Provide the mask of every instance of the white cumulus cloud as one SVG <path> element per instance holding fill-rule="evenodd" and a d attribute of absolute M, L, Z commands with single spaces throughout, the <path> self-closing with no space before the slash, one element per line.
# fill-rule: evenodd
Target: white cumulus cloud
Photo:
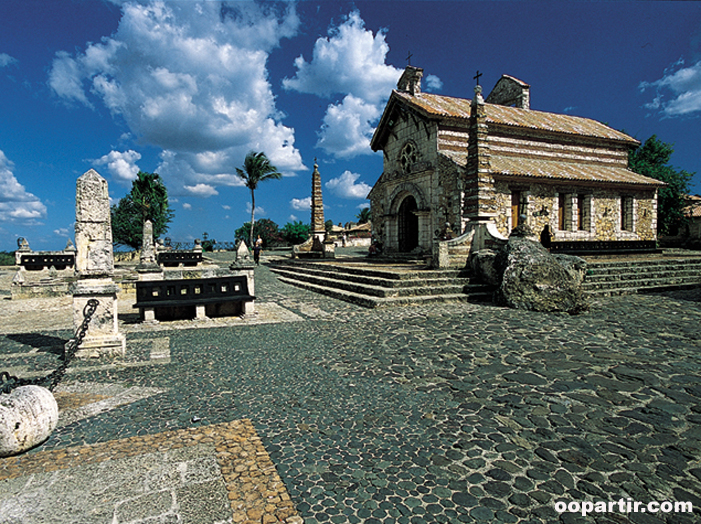
<path fill-rule="evenodd" d="M 370 143 L 374 129 L 371 123 L 377 120 L 381 114 L 381 109 L 379 105 L 371 104 L 351 95 L 347 95 L 340 104 L 333 104 L 328 107 L 319 136 L 317 145 L 328 153 L 338 158 L 347 159 L 362 154 L 371 154 Z"/>
<path fill-rule="evenodd" d="M 358 11 L 353 11 L 339 26 L 330 28 L 327 37 L 319 37 L 315 43 L 310 63 L 300 56 L 294 62 L 297 72 L 293 78 L 286 78 L 283 82 L 284 88 L 327 98 L 342 95 L 343 101 L 329 104 L 320 135 L 318 146 L 338 158 L 348 158 L 361 154 L 371 154 L 369 143 L 373 130 L 373 126 L 379 118 L 383 106 L 401 74 L 401 70 L 385 63 L 388 47 L 383 30 L 375 34 L 366 28 Z"/>
<path fill-rule="evenodd" d="M 2 150 L 0 150 L 0 223 L 7 222 L 17 225 L 32 225 L 37 224 L 37 220 L 45 218 L 47 211 L 46 206 L 34 195 L 26 191 L 25 187 L 19 183 L 13 171 L 14 165 L 6 156 Z"/>
<path fill-rule="evenodd" d="M 136 179 L 139 168 L 135 163 L 141 159 L 141 154 L 133 150 L 121 152 L 114 150 L 93 162 L 97 165 L 106 165 L 109 172 L 116 182 L 122 185 L 130 185 L 132 181 Z"/>
<path fill-rule="evenodd" d="M 257 205 L 255 209 L 255 217 L 261 217 L 266 215 L 267 214 L 264 208 L 258 205 Z M 252 210 L 252 206 L 251 202 L 247 202 L 246 204 L 246 208 L 245 212 L 250 215 L 250 214 Z"/>
<path fill-rule="evenodd" d="M 200 183 L 192 186 L 186 185 L 185 184 L 184 188 L 188 193 L 193 196 L 206 197 L 214 196 L 219 194 L 217 190 L 212 186 L 208 184 Z"/>
<path fill-rule="evenodd" d="M 439 77 L 430 73 L 426 78 L 426 91 L 437 91 L 443 88 L 443 83 Z"/>
<path fill-rule="evenodd" d="M 295 210 L 300 211 L 311 210 L 311 197 L 307 197 L 302 199 L 293 198 L 290 202 L 291 207 Z"/>
<path fill-rule="evenodd" d="M 292 4 L 281 12 L 278 4 L 246 2 L 176 2 L 127 0 L 121 3 L 122 15 L 117 32 L 97 43 L 88 43 L 84 52 L 70 53 L 63 51 L 56 54 L 49 75 L 49 85 L 62 100 L 92 106 L 105 105 L 113 115 L 126 123 L 132 135 L 144 143 L 161 148 L 163 161 L 156 171 L 168 181 L 171 193 L 185 195 L 202 186 L 238 185 L 231 178 L 249 150 L 264 151 L 281 173 L 292 173 L 305 168 L 299 152 L 294 146 L 294 130 L 283 125 L 268 78 L 266 62 L 270 53 L 282 40 L 296 34 L 300 22 Z M 214 193 L 200 190 L 204 197 Z"/>
<path fill-rule="evenodd" d="M 183 209 L 188 210 L 192 209 L 192 205 L 189 203 L 183 203 L 182 206 Z"/>
<path fill-rule="evenodd" d="M 687 116 L 701 111 L 701 60 L 687 67 L 683 67 L 685 60 L 681 59 L 664 71 L 664 76 L 659 80 L 652 82 L 640 82 L 639 89 L 643 92 L 649 88 L 654 88 L 656 93 L 655 99 L 645 105 L 646 108 L 661 112 L 664 116 L 671 117 Z"/>
<path fill-rule="evenodd" d="M 364 182 L 356 183 L 360 175 L 346 170 L 341 176 L 328 181 L 325 185 L 334 195 L 344 198 L 357 199 L 365 199 L 372 188 Z"/>
<path fill-rule="evenodd" d="M 4 67 L 12 64 L 17 63 L 17 59 L 5 53 L 0 53 L 0 67 Z"/>

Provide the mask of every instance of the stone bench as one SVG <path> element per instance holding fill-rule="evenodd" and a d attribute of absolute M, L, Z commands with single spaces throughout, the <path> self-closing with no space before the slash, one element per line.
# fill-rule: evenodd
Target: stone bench
<path fill-rule="evenodd" d="M 62 270 L 74 267 L 75 263 L 75 255 L 71 253 L 49 253 L 35 252 L 30 254 L 24 254 L 20 255 L 19 265 L 26 270 L 31 271 L 39 271 L 43 269 L 49 269 L 53 267 L 57 270 Z"/>
<path fill-rule="evenodd" d="M 136 282 L 136 303 L 132 306 L 140 310 L 142 320 L 148 321 L 190 318 L 204 319 L 208 317 L 241 315 L 246 312 L 246 303 L 254 301 L 255 297 L 250 295 L 246 276 L 235 275 L 221 277 L 183 279 L 149 280 Z"/>
<path fill-rule="evenodd" d="M 159 264 L 165 267 L 179 267 L 177 266 L 191 267 L 196 266 L 203 262 L 203 256 L 201 251 L 163 251 L 158 253 L 157 260 Z"/>

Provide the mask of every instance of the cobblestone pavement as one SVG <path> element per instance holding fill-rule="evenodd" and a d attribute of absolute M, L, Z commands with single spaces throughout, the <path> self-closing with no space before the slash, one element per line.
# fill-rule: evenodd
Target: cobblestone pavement
<path fill-rule="evenodd" d="M 63 392 L 85 395 L 82 414 L 58 428 L 49 440 L 27 456 L 181 430 L 195 431 L 240 420 L 250 420 L 304 523 L 428 523 L 461 522 L 546 523 L 694 523 L 701 508 L 701 294 L 698 290 L 608 298 L 595 302 L 590 312 L 579 316 L 520 312 L 487 305 L 462 304 L 368 310 L 279 283 L 264 265 L 255 271 L 258 301 L 286 311 L 287 322 L 127 333 L 128 355 L 124 362 L 79 362 L 62 382 Z M 69 331 L 39 331 L 0 338 L 0 363 L 37 374 L 56 365 L 59 347 Z M 623 512 L 607 504 L 611 512 L 586 515 L 556 511 L 555 502 L 620 501 L 692 502 L 695 513 Z M 3 505 L 18 501 L 4 486 L 0 482 L 0 523 Z"/>

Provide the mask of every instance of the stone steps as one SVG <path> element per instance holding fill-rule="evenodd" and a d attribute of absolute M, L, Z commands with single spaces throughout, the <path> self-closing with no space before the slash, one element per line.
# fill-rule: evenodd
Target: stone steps
<path fill-rule="evenodd" d="M 300 279 L 313 282 L 315 278 L 328 279 L 341 282 L 346 282 L 350 280 L 357 285 L 380 288 L 386 290 L 395 290 L 401 294 L 403 290 L 417 287 L 417 282 L 419 278 L 423 287 L 459 286 L 469 284 L 469 278 L 458 276 L 454 274 L 439 277 L 435 275 L 431 276 L 416 275 L 409 278 L 389 278 L 385 275 L 381 276 L 368 275 L 361 272 L 352 272 L 334 271 L 309 267 L 293 267 L 275 266 L 270 269 L 281 275 L 288 274 L 296 276 Z"/>
<path fill-rule="evenodd" d="M 277 274 L 280 281 L 369 308 L 403 305 L 441 302 L 490 301 L 493 288 L 480 284 L 471 284 L 461 271 L 441 271 L 399 266 L 392 269 L 357 267 L 338 264 L 298 262 L 294 263 L 281 262 L 271 264 L 270 269 Z"/>
<path fill-rule="evenodd" d="M 686 257 L 684 258 L 663 258 L 632 260 L 606 261 L 592 261 L 589 265 L 587 275 L 583 284 L 583 288 L 589 295 L 615 295 L 635 293 L 640 291 L 651 290 L 676 289 L 701 285 L 701 257 Z"/>

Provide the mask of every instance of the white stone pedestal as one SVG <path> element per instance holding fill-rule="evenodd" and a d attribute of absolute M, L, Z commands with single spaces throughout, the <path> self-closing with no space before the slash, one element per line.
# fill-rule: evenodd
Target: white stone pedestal
<path fill-rule="evenodd" d="M 90 299 L 98 300 L 99 304 L 88 326 L 88 330 L 76 354 L 78 358 L 100 357 L 104 356 L 111 357 L 124 356 L 126 351 L 126 337 L 118 331 L 117 294 L 119 287 L 110 279 L 85 279 L 77 282 L 73 287 L 73 320 L 74 330 L 78 329 L 83 321 L 85 307 Z"/>

